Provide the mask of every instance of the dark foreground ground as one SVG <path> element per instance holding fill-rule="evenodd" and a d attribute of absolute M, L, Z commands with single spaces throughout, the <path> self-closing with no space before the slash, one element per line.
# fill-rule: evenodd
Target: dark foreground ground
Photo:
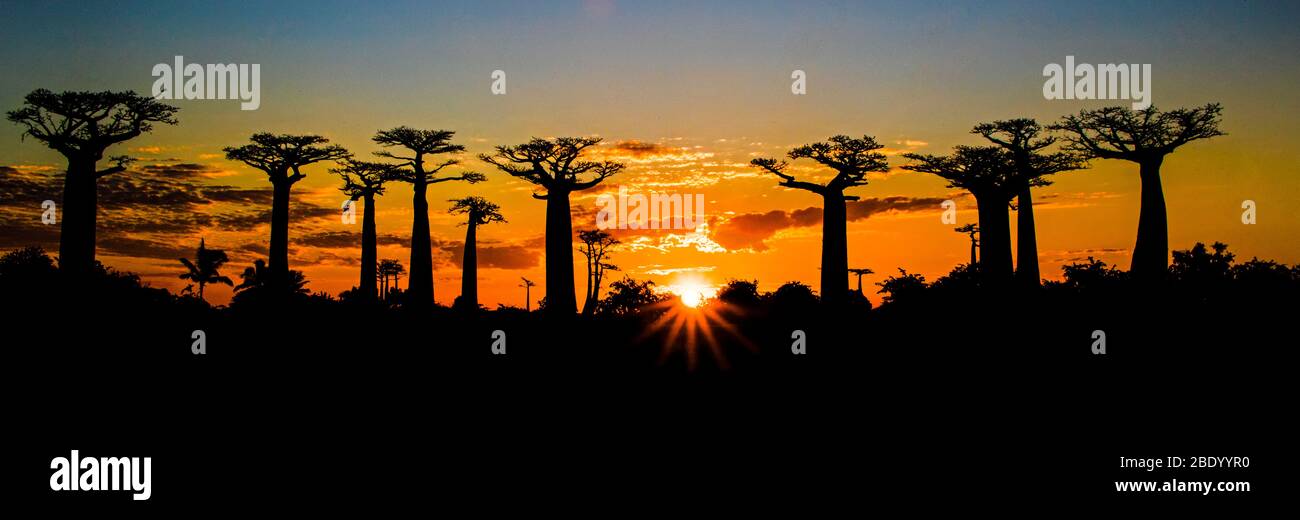
<path fill-rule="evenodd" d="M 876 308 L 833 313 L 815 304 L 715 304 L 713 332 L 721 357 L 711 351 L 700 327 L 696 363 L 688 368 L 687 336 L 644 332 L 660 315 L 588 318 L 552 324 L 534 312 L 417 312 L 311 301 L 221 309 L 109 285 L 70 288 L 32 280 L 5 288 L 4 301 L 7 491 L 42 504 L 195 512 L 262 507 L 288 512 L 337 512 L 354 505 L 384 516 L 463 511 L 489 515 L 503 509 L 626 515 L 645 509 L 811 515 L 993 506 L 1051 513 L 1104 503 L 1191 507 L 1248 505 L 1294 496 L 1295 288 L 1195 291 L 1173 286 L 1144 291 L 1127 285 L 1079 292 L 1059 288 L 997 295 L 977 290 L 930 294 Z M 87 456 L 152 456 L 152 499 L 134 504 L 126 492 L 59 494 L 49 490 L 50 460 L 76 449 Z M 1251 481 L 1252 492 L 1210 495 L 1116 493 L 1115 480 Z M 1119 458 L 1250 456 L 1249 469 L 1121 470 Z M 492 354 L 493 330 L 506 333 L 506 355 Z M 791 354 L 794 330 L 805 332 L 807 354 Z M 206 355 L 191 354 L 195 329 L 206 333 Z M 1095 329 L 1106 332 L 1106 355 L 1092 354 Z"/>

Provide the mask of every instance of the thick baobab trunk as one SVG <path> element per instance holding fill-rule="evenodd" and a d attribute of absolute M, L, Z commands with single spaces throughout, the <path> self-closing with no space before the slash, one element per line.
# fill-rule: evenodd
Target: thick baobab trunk
<path fill-rule="evenodd" d="M 90 159 L 70 159 L 64 182 L 61 231 L 59 255 L 59 265 L 64 272 L 77 276 L 88 275 L 93 269 L 95 257 L 95 241 L 97 221 L 97 193 L 95 161 Z"/>
<path fill-rule="evenodd" d="M 1031 193 L 1029 187 L 1025 187 L 1018 195 L 1017 214 L 1017 249 L 1015 277 L 1018 283 L 1027 287 L 1039 287 L 1041 282 L 1036 241 L 1036 232 Z"/>
<path fill-rule="evenodd" d="M 1000 197 L 986 197 L 984 201 L 977 197 L 977 201 L 981 236 L 981 269 L 987 282 L 993 286 L 1005 286 L 1013 279 L 1013 269 L 1008 210 L 1006 203 Z"/>
<path fill-rule="evenodd" d="M 272 285 L 277 290 L 287 291 L 289 283 L 288 252 L 288 234 L 290 191 L 292 183 L 287 180 L 273 181 L 273 194 L 270 237 L 269 263 Z"/>
<path fill-rule="evenodd" d="M 569 192 L 558 190 L 547 190 L 546 237 L 546 310 L 548 315 L 557 316 L 571 316 L 577 312 L 573 271 L 573 236 L 570 209 Z"/>
<path fill-rule="evenodd" d="M 846 222 L 846 204 L 842 192 L 836 191 L 824 195 L 821 272 L 821 285 L 822 301 L 827 304 L 836 305 L 844 303 L 847 299 L 848 287 L 847 237 Z"/>
<path fill-rule="evenodd" d="M 428 208 L 426 197 L 427 184 L 418 181 L 412 185 L 414 190 L 413 203 L 414 214 L 413 218 L 407 296 L 407 304 L 419 307 L 430 307 L 434 301 L 434 291 Z"/>
<path fill-rule="evenodd" d="M 376 285 L 377 279 L 376 267 L 377 261 L 377 244 L 374 199 L 373 195 L 365 195 L 364 201 L 362 236 L 361 266 L 360 279 L 358 289 L 363 301 L 371 302 L 377 300 L 377 289 Z"/>
<path fill-rule="evenodd" d="M 1141 193 L 1141 204 L 1137 238 L 1130 270 L 1136 278 L 1147 281 L 1154 281 L 1162 279 L 1168 271 L 1168 229 L 1166 208 L 1160 176 L 1160 169 L 1163 157 L 1140 161 Z"/>
<path fill-rule="evenodd" d="M 475 216 L 471 213 L 467 228 L 464 247 L 462 276 L 461 303 L 466 309 L 478 310 L 477 285 L 476 227 L 473 220 Z"/>

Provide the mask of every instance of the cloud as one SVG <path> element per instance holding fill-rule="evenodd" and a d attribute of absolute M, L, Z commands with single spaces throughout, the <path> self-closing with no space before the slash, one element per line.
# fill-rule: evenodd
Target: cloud
<path fill-rule="evenodd" d="M 143 172 L 147 174 L 168 177 L 191 179 L 205 176 L 205 174 L 216 173 L 221 170 L 206 165 L 195 163 L 179 163 L 175 164 L 149 164 L 138 168 Z"/>
<path fill-rule="evenodd" d="M 294 245 L 323 248 L 353 248 L 360 249 L 361 239 L 361 233 L 350 231 L 326 231 L 303 235 L 293 236 L 289 239 Z M 380 234 L 375 237 L 378 245 L 408 245 L 409 237 L 387 234 Z"/>
<path fill-rule="evenodd" d="M 658 264 L 647 266 L 637 266 L 645 275 L 652 275 L 665 276 L 680 273 L 698 273 L 711 272 L 716 270 L 716 266 L 680 267 L 681 268 L 668 267 Z"/>
<path fill-rule="evenodd" d="M 716 219 L 712 240 L 730 251 L 748 249 L 755 251 L 768 250 L 767 240 L 783 229 L 814 226 L 821 223 L 823 212 L 821 207 L 809 207 L 793 211 L 775 210 L 764 213 L 748 213 L 726 218 Z M 870 198 L 846 203 L 847 220 L 851 222 L 868 218 L 872 215 L 889 212 L 906 212 L 937 208 L 946 199 L 937 197 L 915 198 L 895 196 L 880 198 Z"/>
<path fill-rule="evenodd" d="M 191 250 L 197 234 L 205 230 L 248 232 L 267 225 L 270 220 L 271 189 L 210 185 L 206 174 L 215 170 L 207 166 L 193 163 L 145 165 L 136 170 L 109 175 L 98 181 L 98 248 L 102 254 L 166 260 L 174 260 L 179 253 Z M 42 201 L 55 200 L 58 214 L 62 214 L 63 173 L 51 166 L 9 165 L 0 167 L 0 249 L 38 245 L 52 251 L 57 250 L 60 226 L 41 224 Z M 317 232 L 322 219 L 337 218 L 338 210 L 295 198 L 291 208 L 293 235 Z"/>
<path fill-rule="evenodd" d="M 185 245 L 179 245 L 174 242 L 164 242 L 141 238 L 135 238 L 116 233 L 97 238 L 96 246 L 100 254 L 122 256 L 161 259 L 179 259 L 193 254 L 195 246 Z"/>
<path fill-rule="evenodd" d="M 511 270 L 526 269 L 537 266 L 541 258 L 541 249 L 531 241 L 523 244 L 496 244 L 489 242 L 480 242 L 477 247 L 477 262 L 479 268 L 494 268 Z M 434 245 L 447 254 L 449 261 L 458 268 L 463 268 L 464 241 L 443 241 Z"/>
<path fill-rule="evenodd" d="M 695 151 L 691 149 L 635 140 L 624 140 L 591 149 L 591 155 L 590 160 L 609 160 L 626 163 L 630 166 L 640 164 L 662 164 L 662 167 L 675 168 L 685 167 L 699 161 L 711 158 L 715 155 L 710 152 Z"/>

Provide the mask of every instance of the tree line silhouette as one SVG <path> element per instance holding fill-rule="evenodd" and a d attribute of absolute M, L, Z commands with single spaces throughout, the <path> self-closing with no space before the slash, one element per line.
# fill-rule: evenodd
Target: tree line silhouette
<path fill-rule="evenodd" d="M 950 155 L 907 153 L 901 169 L 940 176 L 952 187 L 969 191 L 976 201 L 978 222 L 955 229 L 971 237 L 971 268 L 985 288 L 1004 290 L 1016 284 L 1034 289 L 1040 282 L 1031 189 L 1051 184 L 1051 175 L 1086 168 L 1093 159 L 1118 159 L 1137 163 L 1141 182 L 1141 208 L 1130 270 L 1135 281 L 1158 282 L 1169 274 L 1168 224 L 1159 170 L 1165 156 L 1189 142 L 1220 136 L 1221 106 L 1213 103 L 1198 108 L 1167 111 L 1114 107 L 1083 111 L 1046 126 L 1026 117 L 978 124 L 970 131 L 989 141 L 989 146 L 956 146 Z M 392 181 L 411 184 L 413 197 L 408 281 L 401 303 L 408 309 L 428 309 L 435 303 L 427 189 L 434 184 L 457 181 L 475 184 L 488 180 L 485 174 L 463 170 L 452 176 L 443 172 L 461 162 L 446 156 L 463 152 L 450 130 L 427 130 L 401 126 L 376 132 L 371 140 L 382 148 L 373 155 L 388 162 L 364 161 L 320 135 L 253 133 L 248 144 L 224 147 L 226 157 L 264 172 L 272 186 L 270 244 L 266 262 L 259 261 L 243 273 L 236 297 L 280 299 L 305 292 L 302 273 L 290 269 L 288 254 L 292 186 L 307 176 L 301 169 L 317 162 L 333 162 L 345 196 L 363 204 L 359 282 L 349 296 L 365 302 L 387 301 L 395 291 L 401 265 L 377 260 L 375 201 Z M 154 124 L 176 125 L 177 108 L 131 92 L 51 92 L 42 88 L 27 95 L 21 108 L 8 112 L 8 120 L 25 127 L 25 133 L 67 158 L 63 195 L 64 214 L 59 249 L 59 269 L 75 277 L 94 271 L 97 179 L 127 170 L 130 157 L 111 157 L 112 167 L 98 169 L 108 148 L 153 130 Z M 619 269 L 608 261 L 609 250 L 619 242 L 601 230 L 573 231 L 570 194 L 595 187 L 625 168 L 620 162 L 588 160 L 589 152 L 603 140 L 593 137 L 561 137 L 500 146 L 477 157 L 504 174 L 530 182 L 541 190 L 532 196 L 546 202 L 545 261 L 547 295 L 542 306 L 548 316 L 572 316 L 578 313 L 573 274 L 574 237 L 578 238 L 589 269 L 582 315 L 596 313 L 605 272 Z M 755 158 L 750 164 L 779 178 L 778 186 L 811 192 L 823 198 L 820 301 L 832 308 L 846 305 L 862 295 L 861 278 L 870 269 L 848 267 L 847 204 L 860 198 L 845 191 L 867 185 L 869 174 L 888 172 L 891 166 L 874 136 L 836 136 L 789 150 L 786 160 Z M 504 220 L 497 205 L 479 196 L 452 200 L 451 213 L 465 216 L 466 231 L 461 292 L 455 307 L 478 309 L 476 227 Z M 194 260 L 181 259 L 187 271 L 180 277 L 197 284 L 200 299 L 208 283 L 234 283 L 217 271 L 228 259 L 222 250 L 208 249 L 202 240 Z M 799 179 L 788 172 L 791 162 L 806 159 L 835 173 L 822 184 Z M 1018 250 L 1013 259 L 1009 214 L 1017 211 Z M 625 279 L 610 290 L 644 289 Z M 849 290 L 850 273 L 858 277 L 858 291 Z M 526 300 L 534 283 L 524 279 Z"/>

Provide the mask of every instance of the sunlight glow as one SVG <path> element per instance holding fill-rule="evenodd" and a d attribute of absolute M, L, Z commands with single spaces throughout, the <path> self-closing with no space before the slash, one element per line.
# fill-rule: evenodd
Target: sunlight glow
<path fill-rule="evenodd" d="M 677 295 L 682 303 L 688 307 L 697 308 L 716 295 L 718 288 L 709 284 L 700 278 L 693 276 L 680 278 L 673 283 L 663 286 L 664 291 Z"/>

